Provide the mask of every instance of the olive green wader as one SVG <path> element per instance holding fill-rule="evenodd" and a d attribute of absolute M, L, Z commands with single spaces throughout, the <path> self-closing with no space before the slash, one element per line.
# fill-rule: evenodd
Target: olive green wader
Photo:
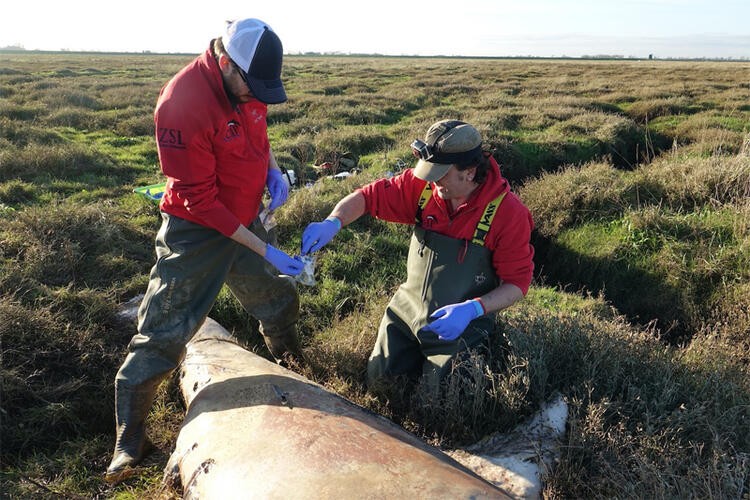
<path fill-rule="evenodd" d="M 259 255 L 215 231 L 174 216 L 162 213 L 163 222 L 156 238 L 157 261 L 151 272 L 149 285 L 138 312 L 138 332 L 130 341 L 128 354 L 116 377 L 115 396 L 117 439 L 113 458 L 106 475 L 108 481 L 117 482 L 132 474 L 131 466 L 137 464 L 147 452 L 145 422 L 159 384 L 177 367 L 185 355 L 186 345 L 201 326 L 225 282 L 247 312 L 259 320 L 261 332 L 272 355 L 279 361 L 286 354 L 299 355 L 296 327 L 299 311 L 299 298 L 293 278 L 276 275 L 276 270 Z M 261 223 L 256 219 L 250 227 L 251 231 L 264 240 L 268 237 Z"/>
<path fill-rule="evenodd" d="M 497 287 L 498 283 L 492 264 L 490 251 L 483 245 L 438 234 L 416 226 L 411 240 L 407 263 L 407 281 L 400 286 L 390 302 L 381 321 L 377 339 L 368 363 L 368 381 L 372 382 L 381 377 L 398 375 L 429 376 L 428 381 L 434 385 L 450 370 L 452 361 L 459 353 L 480 345 L 486 340 L 493 329 L 494 319 L 487 314 L 472 321 L 462 335 L 453 341 L 440 340 L 434 332 L 421 330 L 430 322 L 429 316 L 440 307 L 480 296 Z"/>

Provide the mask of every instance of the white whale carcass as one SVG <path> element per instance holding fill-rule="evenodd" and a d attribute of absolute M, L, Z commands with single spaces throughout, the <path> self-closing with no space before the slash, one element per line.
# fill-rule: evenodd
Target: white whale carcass
<path fill-rule="evenodd" d="M 478 476 L 439 450 L 428 445 L 392 422 L 354 404 L 299 375 L 246 350 L 232 341 L 229 333 L 213 320 L 207 319 L 188 347 L 180 372 L 180 384 L 188 409 L 173 452 L 165 472 L 165 481 L 179 481 L 185 498 L 220 499 L 260 498 L 310 499 L 473 498 L 509 498 L 503 490 Z"/>

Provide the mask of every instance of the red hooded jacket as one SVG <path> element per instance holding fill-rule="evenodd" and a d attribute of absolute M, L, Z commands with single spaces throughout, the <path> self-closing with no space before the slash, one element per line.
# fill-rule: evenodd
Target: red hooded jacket
<path fill-rule="evenodd" d="M 445 201 L 438 196 L 436 188 L 432 192 L 432 196 L 421 213 L 422 227 L 446 236 L 471 241 L 478 223 L 488 203 L 504 192 L 508 192 L 500 205 L 485 240 L 485 246 L 492 254 L 493 267 L 501 282 L 514 284 L 526 294 L 532 281 L 534 248 L 530 243 L 533 221 L 530 212 L 515 194 L 511 192 L 507 180 L 501 176 L 497 162 L 490 157 L 490 167 L 487 178 L 455 212 L 451 213 Z M 411 168 L 396 177 L 378 180 L 359 189 L 365 198 L 367 213 L 377 218 L 398 223 L 414 224 L 419 200 L 426 182 L 415 177 Z"/>
<path fill-rule="evenodd" d="M 240 225 L 248 225 L 257 216 L 265 186 L 270 152 L 266 122 L 267 106 L 256 100 L 240 104 L 232 104 L 225 90 L 219 67 L 210 48 L 178 73 L 162 88 L 155 112 L 156 139 L 162 172 L 167 176 L 166 190 L 159 207 L 167 213 L 216 230 L 227 236 L 233 234 Z"/>

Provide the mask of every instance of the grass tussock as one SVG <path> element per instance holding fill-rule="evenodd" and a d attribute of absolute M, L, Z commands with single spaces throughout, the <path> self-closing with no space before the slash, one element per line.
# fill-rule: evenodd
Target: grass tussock
<path fill-rule="evenodd" d="M 142 286 L 141 275 L 147 270 L 145 245 L 151 239 L 137 228 L 128 224 L 116 210 L 104 207 L 81 207 L 63 204 L 42 209 L 26 209 L 13 216 L 0 218 L 2 270 L 0 281 L 0 336 L 2 340 L 3 452 L 12 455 L 26 449 L 53 450 L 63 441 L 76 436 L 108 432 L 112 424 L 111 405 L 102 394 L 111 396 L 111 385 L 123 349 L 132 334 L 132 326 L 125 328 L 117 316 L 117 305 L 125 295 Z M 106 403 L 92 407 L 91 402 L 94 394 Z"/>
<path fill-rule="evenodd" d="M 398 423 L 434 445 L 453 448 L 513 427 L 557 391 L 565 396 L 571 411 L 563 452 L 544 488 L 547 498 L 634 497 L 673 498 L 743 498 L 750 490 L 749 400 L 750 212 L 750 113 L 746 63 L 643 61 L 548 61 L 306 57 L 285 57 L 284 77 L 290 101 L 269 108 L 269 133 L 277 159 L 302 181 L 276 215 L 280 248 L 296 255 L 304 226 L 327 216 L 337 201 L 359 185 L 414 164 L 407 145 L 438 119 L 451 118 L 473 122 L 536 219 L 537 281 L 524 302 L 499 315 L 499 325 L 486 351 L 464 359 L 437 394 L 406 380 L 376 388 L 365 386 L 366 364 L 385 305 L 405 275 L 409 228 L 364 218 L 343 229 L 317 257 L 317 286 L 300 288 L 302 341 L 309 363 L 299 371 L 335 392 Z M 111 488 L 101 481 L 114 444 L 112 382 L 135 326 L 117 316 L 120 304 L 145 291 L 159 218 L 156 206 L 132 193 L 134 187 L 161 182 L 153 136 L 153 108 L 161 85 L 193 57 L 146 55 L 6 54 L 0 64 L 0 368 L 1 491 L 10 498 L 177 498 L 159 483 L 185 411 L 173 382 L 163 385 L 149 418 L 150 437 L 158 445 L 139 479 Z M 228 290 L 222 290 L 210 314 L 253 350 L 268 357 L 254 320 L 248 317 Z M 347 152 L 358 158 L 361 172 L 341 182 L 325 178 L 313 167 Z"/>
<path fill-rule="evenodd" d="M 622 317 L 606 319 L 586 311 L 564 319 L 551 312 L 523 306 L 508 314 L 508 335 L 516 355 L 527 356 L 535 369 L 529 371 L 546 375 L 540 385 L 549 389 L 556 388 L 568 395 L 571 409 L 568 436 L 563 448 L 563 464 L 557 466 L 547 487 L 549 496 L 595 497 L 610 496 L 614 490 L 621 495 L 656 497 L 687 496 L 709 496 L 721 492 L 722 496 L 735 497 L 745 491 L 748 437 L 735 434 L 748 420 L 748 380 L 745 365 L 728 354 L 729 349 L 714 337 L 701 337 L 681 350 L 666 348 L 645 331 L 631 328 Z"/>
<path fill-rule="evenodd" d="M 597 163 L 567 169 L 559 174 L 548 174 L 524 186 L 520 193 L 534 215 L 539 235 L 538 248 L 542 252 L 548 278 L 596 292 L 606 290 L 607 296 L 624 312 L 643 323 L 656 319 L 661 329 L 671 337 L 679 337 L 700 327 L 711 314 L 718 299 L 727 294 L 736 294 L 735 286 L 747 279 L 750 259 L 748 248 L 747 200 L 750 193 L 750 165 L 746 156 L 685 157 L 673 154 L 630 172 L 621 172 L 606 164 Z"/>
<path fill-rule="evenodd" d="M 115 278 L 125 278 L 142 271 L 144 267 L 142 260 L 148 259 L 150 252 L 146 249 L 151 237 L 138 228 L 127 224 L 119 211 L 102 206 L 64 205 L 50 206 L 45 209 L 31 208 L 20 212 L 14 220 L 0 220 L 0 233 L 3 237 L 2 254 L 9 268 L 15 268 L 29 279 L 43 286 L 72 286 L 94 289 L 111 284 Z M 8 292 L 12 292 L 12 284 L 8 284 Z"/>

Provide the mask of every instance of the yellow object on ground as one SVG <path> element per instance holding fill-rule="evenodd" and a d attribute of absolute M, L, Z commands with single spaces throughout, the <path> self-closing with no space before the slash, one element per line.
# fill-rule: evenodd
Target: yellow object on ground
<path fill-rule="evenodd" d="M 135 188 L 133 191 L 153 201 L 158 204 L 160 201 L 165 191 L 166 187 L 166 182 L 163 183 L 140 187 Z"/>

